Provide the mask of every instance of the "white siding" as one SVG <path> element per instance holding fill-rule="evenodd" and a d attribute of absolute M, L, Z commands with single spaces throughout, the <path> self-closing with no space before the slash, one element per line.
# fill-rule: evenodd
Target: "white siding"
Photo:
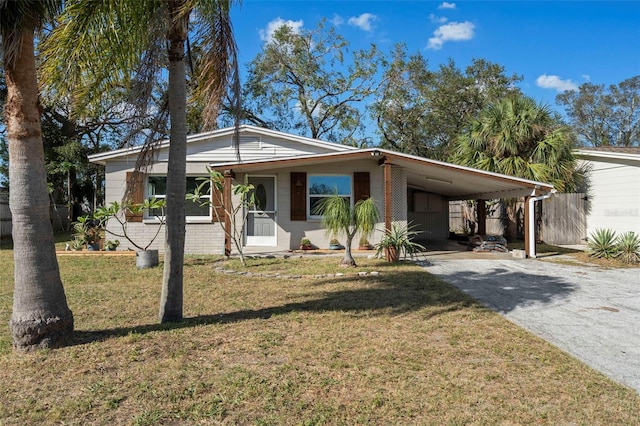
<path fill-rule="evenodd" d="M 241 137 L 240 152 L 241 160 L 245 161 L 289 157 L 310 154 L 316 154 L 333 152 L 330 148 L 319 145 L 309 145 L 296 142 L 248 132 L 243 132 Z M 221 163 L 237 161 L 236 150 L 232 145 L 232 135 L 220 137 L 188 143 L 187 162 Z M 168 150 L 161 150 L 157 160 L 166 162 L 168 158 Z"/>
<path fill-rule="evenodd" d="M 612 229 L 619 233 L 630 231 L 640 234 L 640 166 L 638 162 L 616 160 L 614 161 L 589 161 L 591 168 L 589 175 L 590 187 L 588 191 L 588 198 L 587 235 L 600 228 Z"/>

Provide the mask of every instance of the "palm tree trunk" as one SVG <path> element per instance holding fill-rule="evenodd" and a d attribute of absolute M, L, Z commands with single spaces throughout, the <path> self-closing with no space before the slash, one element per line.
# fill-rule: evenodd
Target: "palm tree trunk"
<path fill-rule="evenodd" d="M 352 242 L 355 232 L 353 234 L 347 231 L 345 246 L 345 254 L 340 264 L 342 266 L 346 266 L 353 267 L 357 266 L 352 254 L 351 246 Z"/>
<path fill-rule="evenodd" d="M 183 270 L 186 222 L 185 204 L 186 190 L 186 80 L 184 59 L 185 45 L 188 28 L 188 17 L 175 18 L 184 1 L 174 0 L 170 2 L 171 13 L 171 26 L 167 36 L 169 43 L 169 85 L 168 89 L 170 118 L 170 141 L 167 176 L 166 213 L 165 245 L 163 281 L 159 316 L 161 323 L 176 322 L 183 320 Z"/>
<path fill-rule="evenodd" d="M 74 324 L 73 315 L 68 306 L 58 267 L 49 210 L 49 200 L 46 184 L 46 178 L 34 51 L 34 33 L 32 28 L 23 31 L 19 54 L 12 66 L 5 66 L 6 81 L 8 94 L 6 106 L 6 113 L 9 147 L 10 210 L 12 214 L 15 270 L 13 309 L 10 324 L 14 348 L 20 351 L 64 346 L 71 338 Z"/>

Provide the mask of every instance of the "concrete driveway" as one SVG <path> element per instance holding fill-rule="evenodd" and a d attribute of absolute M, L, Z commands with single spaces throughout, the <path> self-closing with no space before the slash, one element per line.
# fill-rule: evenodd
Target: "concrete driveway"
<path fill-rule="evenodd" d="M 541 337 L 618 382 L 633 388 L 640 393 L 640 269 L 605 269 L 589 266 L 579 267 L 562 265 L 534 259 L 519 260 L 502 258 L 451 260 L 428 256 L 429 265 L 424 267 L 427 271 L 442 278 L 518 325 Z"/>

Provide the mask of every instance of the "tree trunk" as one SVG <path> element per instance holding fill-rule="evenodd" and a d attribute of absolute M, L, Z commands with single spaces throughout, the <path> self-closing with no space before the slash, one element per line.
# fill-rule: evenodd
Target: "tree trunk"
<path fill-rule="evenodd" d="M 162 290 L 159 317 L 161 323 L 176 322 L 183 320 L 183 274 L 186 225 L 185 200 L 186 194 L 186 132 L 186 80 L 184 59 L 185 45 L 188 29 L 188 16 L 177 18 L 177 12 L 182 6 L 183 0 L 172 0 L 170 4 L 171 23 L 167 38 L 169 42 L 169 85 L 168 90 L 170 118 L 170 142 L 167 175 L 166 216 L 164 266 Z"/>
<path fill-rule="evenodd" d="M 348 233 L 347 234 L 345 245 L 345 254 L 340 264 L 342 266 L 346 266 L 353 267 L 357 266 L 355 261 L 352 255 L 351 247 L 354 234 Z"/>
<path fill-rule="evenodd" d="M 49 198 L 46 185 L 46 176 L 34 53 L 34 32 L 32 28 L 23 31 L 20 51 L 15 62 L 9 66 L 5 65 L 5 72 L 8 96 L 6 106 L 7 131 L 9 144 L 9 156 L 10 206 L 13 224 L 14 259 L 15 263 L 13 309 L 10 324 L 14 348 L 19 351 L 25 351 L 42 348 L 55 348 L 63 346 L 70 341 L 74 325 L 73 315 L 68 306 L 58 267 L 49 210 Z"/>

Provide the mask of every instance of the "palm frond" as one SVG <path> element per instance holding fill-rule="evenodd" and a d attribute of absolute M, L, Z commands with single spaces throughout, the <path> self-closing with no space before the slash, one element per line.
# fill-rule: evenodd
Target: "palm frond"
<path fill-rule="evenodd" d="M 231 2 L 227 0 L 214 0 L 198 1 L 192 0 L 193 5 L 197 5 L 195 16 L 195 27 L 196 37 L 201 41 L 202 51 L 202 56 L 197 67 L 197 88 L 194 95 L 204 107 L 203 112 L 203 122 L 206 129 L 214 128 L 222 100 L 228 87 L 231 86 L 232 99 L 237 114 L 239 117 L 239 97 L 241 91 L 239 77 L 239 68 L 237 60 L 237 46 L 235 42 L 230 15 Z"/>
<path fill-rule="evenodd" d="M 58 20 L 58 25 L 43 42 L 41 53 L 43 60 L 41 81 L 57 94 L 71 96 L 75 110 L 81 110 L 84 104 L 100 98 L 100 94 L 129 85 L 133 72 L 138 68 L 145 57 L 144 53 L 163 32 L 165 28 L 165 3 L 159 0 L 141 0 L 133 2 L 115 2 L 108 0 L 68 0 Z"/>
<path fill-rule="evenodd" d="M 361 232 L 364 237 L 369 237 L 373 232 L 380 218 L 374 198 L 368 198 L 363 200 L 359 200 L 355 205 L 353 211 L 353 222 L 357 230 Z"/>
<path fill-rule="evenodd" d="M 325 198 L 318 202 L 312 212 L 315 215 L 322 215 L 322 224 L 326 229 L 327 233 L 333 236 L 337 236 L 343 233 L 348 234 L 352 219 L 352 213 L 348 201 L 336 194 Z"/>

